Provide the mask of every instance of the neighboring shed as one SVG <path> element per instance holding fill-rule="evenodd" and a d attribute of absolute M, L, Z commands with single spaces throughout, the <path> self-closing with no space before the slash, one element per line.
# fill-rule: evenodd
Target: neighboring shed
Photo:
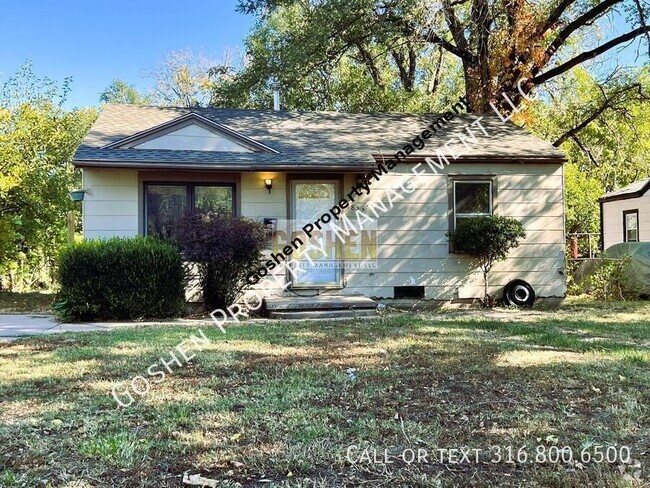
<path fill-rule="evenodd" d="M 650 190 L 650 177 L 635 182 L 618 190 L 608 193 L 599 199 L 601 218 L 601 249 L 606 249 L 615 244 L 623 242 L 650 242 Z"/>

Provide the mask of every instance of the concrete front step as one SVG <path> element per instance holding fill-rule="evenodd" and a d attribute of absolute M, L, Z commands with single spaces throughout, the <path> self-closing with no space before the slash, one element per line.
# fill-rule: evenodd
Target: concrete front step
<path fill-rule="evenodd" d="M 309 311 L 320 310 L 324 311 L 341 310 L 358 310 L 362 309 L 367 310 L 375 310 L 378 304 L 372 299 L 362 296 L 315 296 L 313 297 L 292 297 L 264 298 L 264 308 L 270 312 L 291 311 Z"/>
<path fill-rule="evenodd" d="M 355 318 L 375 316 L 377 312 L 373 309 L 345 310 L 340 309 L 338 310 L 320 310 L 298 311 L 278 311 L 270 312 L 269 317 L 273 319 L 293 320 L 304 319 L 321 319 L 330 318 L 334 319 L 339 318 Z"/>

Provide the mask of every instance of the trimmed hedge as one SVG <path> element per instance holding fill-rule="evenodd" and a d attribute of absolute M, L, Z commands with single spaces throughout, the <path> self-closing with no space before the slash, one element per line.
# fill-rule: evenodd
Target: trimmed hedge
<path fill-rule="evenodd" d="M 134 319 L 175 317 L 183 313 L 185 302 L 185 273 L 181 254 L 176 246 L 156 239 L 141 237 L 131 238 L 114 238 L 106 240 L 88 240 L 65 248 L 59 255 L 58 276 L 60 287 L 55 308 L 59 316 L 65 320 Z"/>

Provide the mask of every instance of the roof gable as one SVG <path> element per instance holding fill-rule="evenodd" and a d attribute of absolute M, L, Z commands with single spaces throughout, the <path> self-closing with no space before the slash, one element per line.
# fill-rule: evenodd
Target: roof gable
<path fill-rule="evenodd" d="M 360 172 L 376 168 L 377 158 L 389 157 L 401 150 L 441 116 L 436 114 L 309 112 L 236 109 L 165 107 L 106 104 L 72 159 L 76 167 L 130 167 L 134 168 L 241 171 L 294 171 L 298 170 Z M 471 125 L 471 144 L 463 145 L 462 153 L 457 162 L 546 164 L 561 164 L 567 160 L 560 150 L 511 123 L 504 123 L 495 115 L 459 114 L 454 121 L 430 136 L 425 149 L 409 156 L 405 162 L 416 163 L 427 157 L 435 157 L 442 152 L 454 159 L 447 144 L 467 140 Z M 216 131 L 220 135 L 251 149 L 247 152 L 168 149 L 147 149 L 143 144 L 151 135 L 161 136 L 164 130 L 180 130 L 183 117 Z M 483 130 L 472 127 L 479 122 Z M 255 141 L 243 135 L 254 135 Z"/>
<path fill-rule="evenodd" d="M 277 151 L 242 134 L 195 113 L 189 113 L 172 120 L 121 139 L 104 146 L 104 149 L 135 149 L 189 151 L 225 152 L 247 153 L 258 152 L 278 153 Z"/>

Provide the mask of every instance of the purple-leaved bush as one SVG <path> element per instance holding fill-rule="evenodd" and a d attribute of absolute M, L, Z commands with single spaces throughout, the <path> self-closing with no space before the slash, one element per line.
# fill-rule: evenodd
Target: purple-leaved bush
<path fill-rule="evenodd" d="M 265 230 L 263 224 L 249 219 L 208 213 L 188 215 L 183 218 L 179 227 L 178 240 L 186 260 L 196 265 L 203 294 L 204 303 L 211 309 L 224 308 L 233 304 L 248 285 L 245 277 L 259 266 L 266 240 Z"/>

